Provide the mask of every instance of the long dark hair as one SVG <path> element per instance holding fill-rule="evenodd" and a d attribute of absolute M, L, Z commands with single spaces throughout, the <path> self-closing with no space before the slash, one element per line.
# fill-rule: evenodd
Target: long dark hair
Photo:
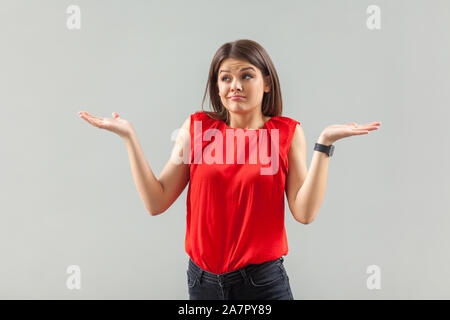
<path fill-rule="evenodd" d="M 208 80 L 202 102 L 202 111 L 205 112 L 213 118 L 223 121 L 228 125 L 230 119 L 228 110 L 223 105 L 220 98 L 217 81 L 218 77 L 219 68 L 223 60 L 228 58 L 232 58 L 246 61 L 260 69 L 264 78 L 269 75 L 271 88 L 269 92 L 264 92 L 262 103 L 262 115 L 271 117 L 282 115 L 282 100 L 280 86 L 278 76 L 275 68 L 267 52 L 261 45 L 254 41 L 246 39 L 241 39 L 236 41 L 223 44 L 217 51 L 214 56 L 211 63 L 209 73 Z M 204 104 L 208 91 L 213 112 L 203 110 Z"/>

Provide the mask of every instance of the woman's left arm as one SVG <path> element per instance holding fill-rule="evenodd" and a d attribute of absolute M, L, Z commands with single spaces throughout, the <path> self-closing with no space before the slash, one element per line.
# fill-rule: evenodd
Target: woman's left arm
<path fill-rule="evenodd" d="M 286 191 L 289 207 L 295 219 L 304 224 L 310 224 L 316 217 L 323 201 L 325 194 L 329 163 L 330 159 L 328 155 L 322 152 L 315 151 L 311 162 L 310 169 L 306 171 L 306 144 L 302 128 L 297 125 L 291 144 L 288 157 L 288 163 L 289 169 L 286 184 Z M 344 125 L 331 125 L 324 130 L 319 137 L 317 143 L 329 146 L 338 140 L 347 137 L 355 135 L 367 134 L 373 130 L 377 130 L 381 122 L 373 122 L 361 125 L 352 122 Z"/>

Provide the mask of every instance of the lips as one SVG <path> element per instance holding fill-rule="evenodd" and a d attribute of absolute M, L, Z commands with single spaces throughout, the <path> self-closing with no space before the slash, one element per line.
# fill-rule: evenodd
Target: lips
<path fill-rule="evenodd" d="M 235 100 L 237 100 L 245 98 L 244 96 L 234 95 L 235 96 L 231 96 L 230 99 Z"/>

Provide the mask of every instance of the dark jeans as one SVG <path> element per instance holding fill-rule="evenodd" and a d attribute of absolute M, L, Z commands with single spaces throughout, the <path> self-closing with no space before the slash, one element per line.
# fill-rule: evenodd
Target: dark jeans
<path fill-rule="evenodd" d="M 189 258 L 187 274 L 188 290 L 190 300 L 294 300 L 289 283 L 289 278 L 283 264 L 284 257 L 259 264 L 251 264 L 231 272 L 220 274 L 211 273 L 201 268 L 197 265 Z"/>

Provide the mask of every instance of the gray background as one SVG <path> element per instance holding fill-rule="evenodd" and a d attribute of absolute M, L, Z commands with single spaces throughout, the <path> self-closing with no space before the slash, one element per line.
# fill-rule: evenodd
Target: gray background
<path fill-rule="evenodd" d="M 157 177 L 168 160 L 173 146 L 170 136 L 190 114 L 200 109 L 211 60 L 216 50 L 225 42 L 249 38 L 260 43 L 271 56 L 280 78 L 285 115 L 301 122 L 306 136 L 308 168 L 316 139 L 327 125 L 354 122 L 382 121 L 380 129 L 367 135 L 350 137 L 336 142 L 335 156 L 331 159 L 325 198 L 316 220 L 308 226 L 295 222 L 286 203 L 286 224 L 289 248 L 285 263 L 295 299 L 450 299 L 449 219 L 449 172 L 448 123 L 450 95 L 450 3 L 446 1 L 244 1 L 0 1 L 0 34 L 2 42 L 0 57 L 1 156 L 0 209 L 0 299 L 188 299 L 186 274 L 188 257 L 184 250 L 187 187 L 166 213 L 153 218 L 147 213 L 134 185 L 125 144 L 118 135 L 93 127 L 76 115 L 80 109 L 107 118 L 114 111 L 133 123 L 149 164 Z M 72 3 L 81 7 L 81 30 L 68 30 L 66 9 Z M 366 8 L 373 3 L 381 8 L 381 30 L 368 30 Z M 366 268 L 372 264 L 381 268 L 381 290 L 368 290 Z M 66 286 L 68 265 L 81 267 L 81 290 L 69 290 Z"/>

